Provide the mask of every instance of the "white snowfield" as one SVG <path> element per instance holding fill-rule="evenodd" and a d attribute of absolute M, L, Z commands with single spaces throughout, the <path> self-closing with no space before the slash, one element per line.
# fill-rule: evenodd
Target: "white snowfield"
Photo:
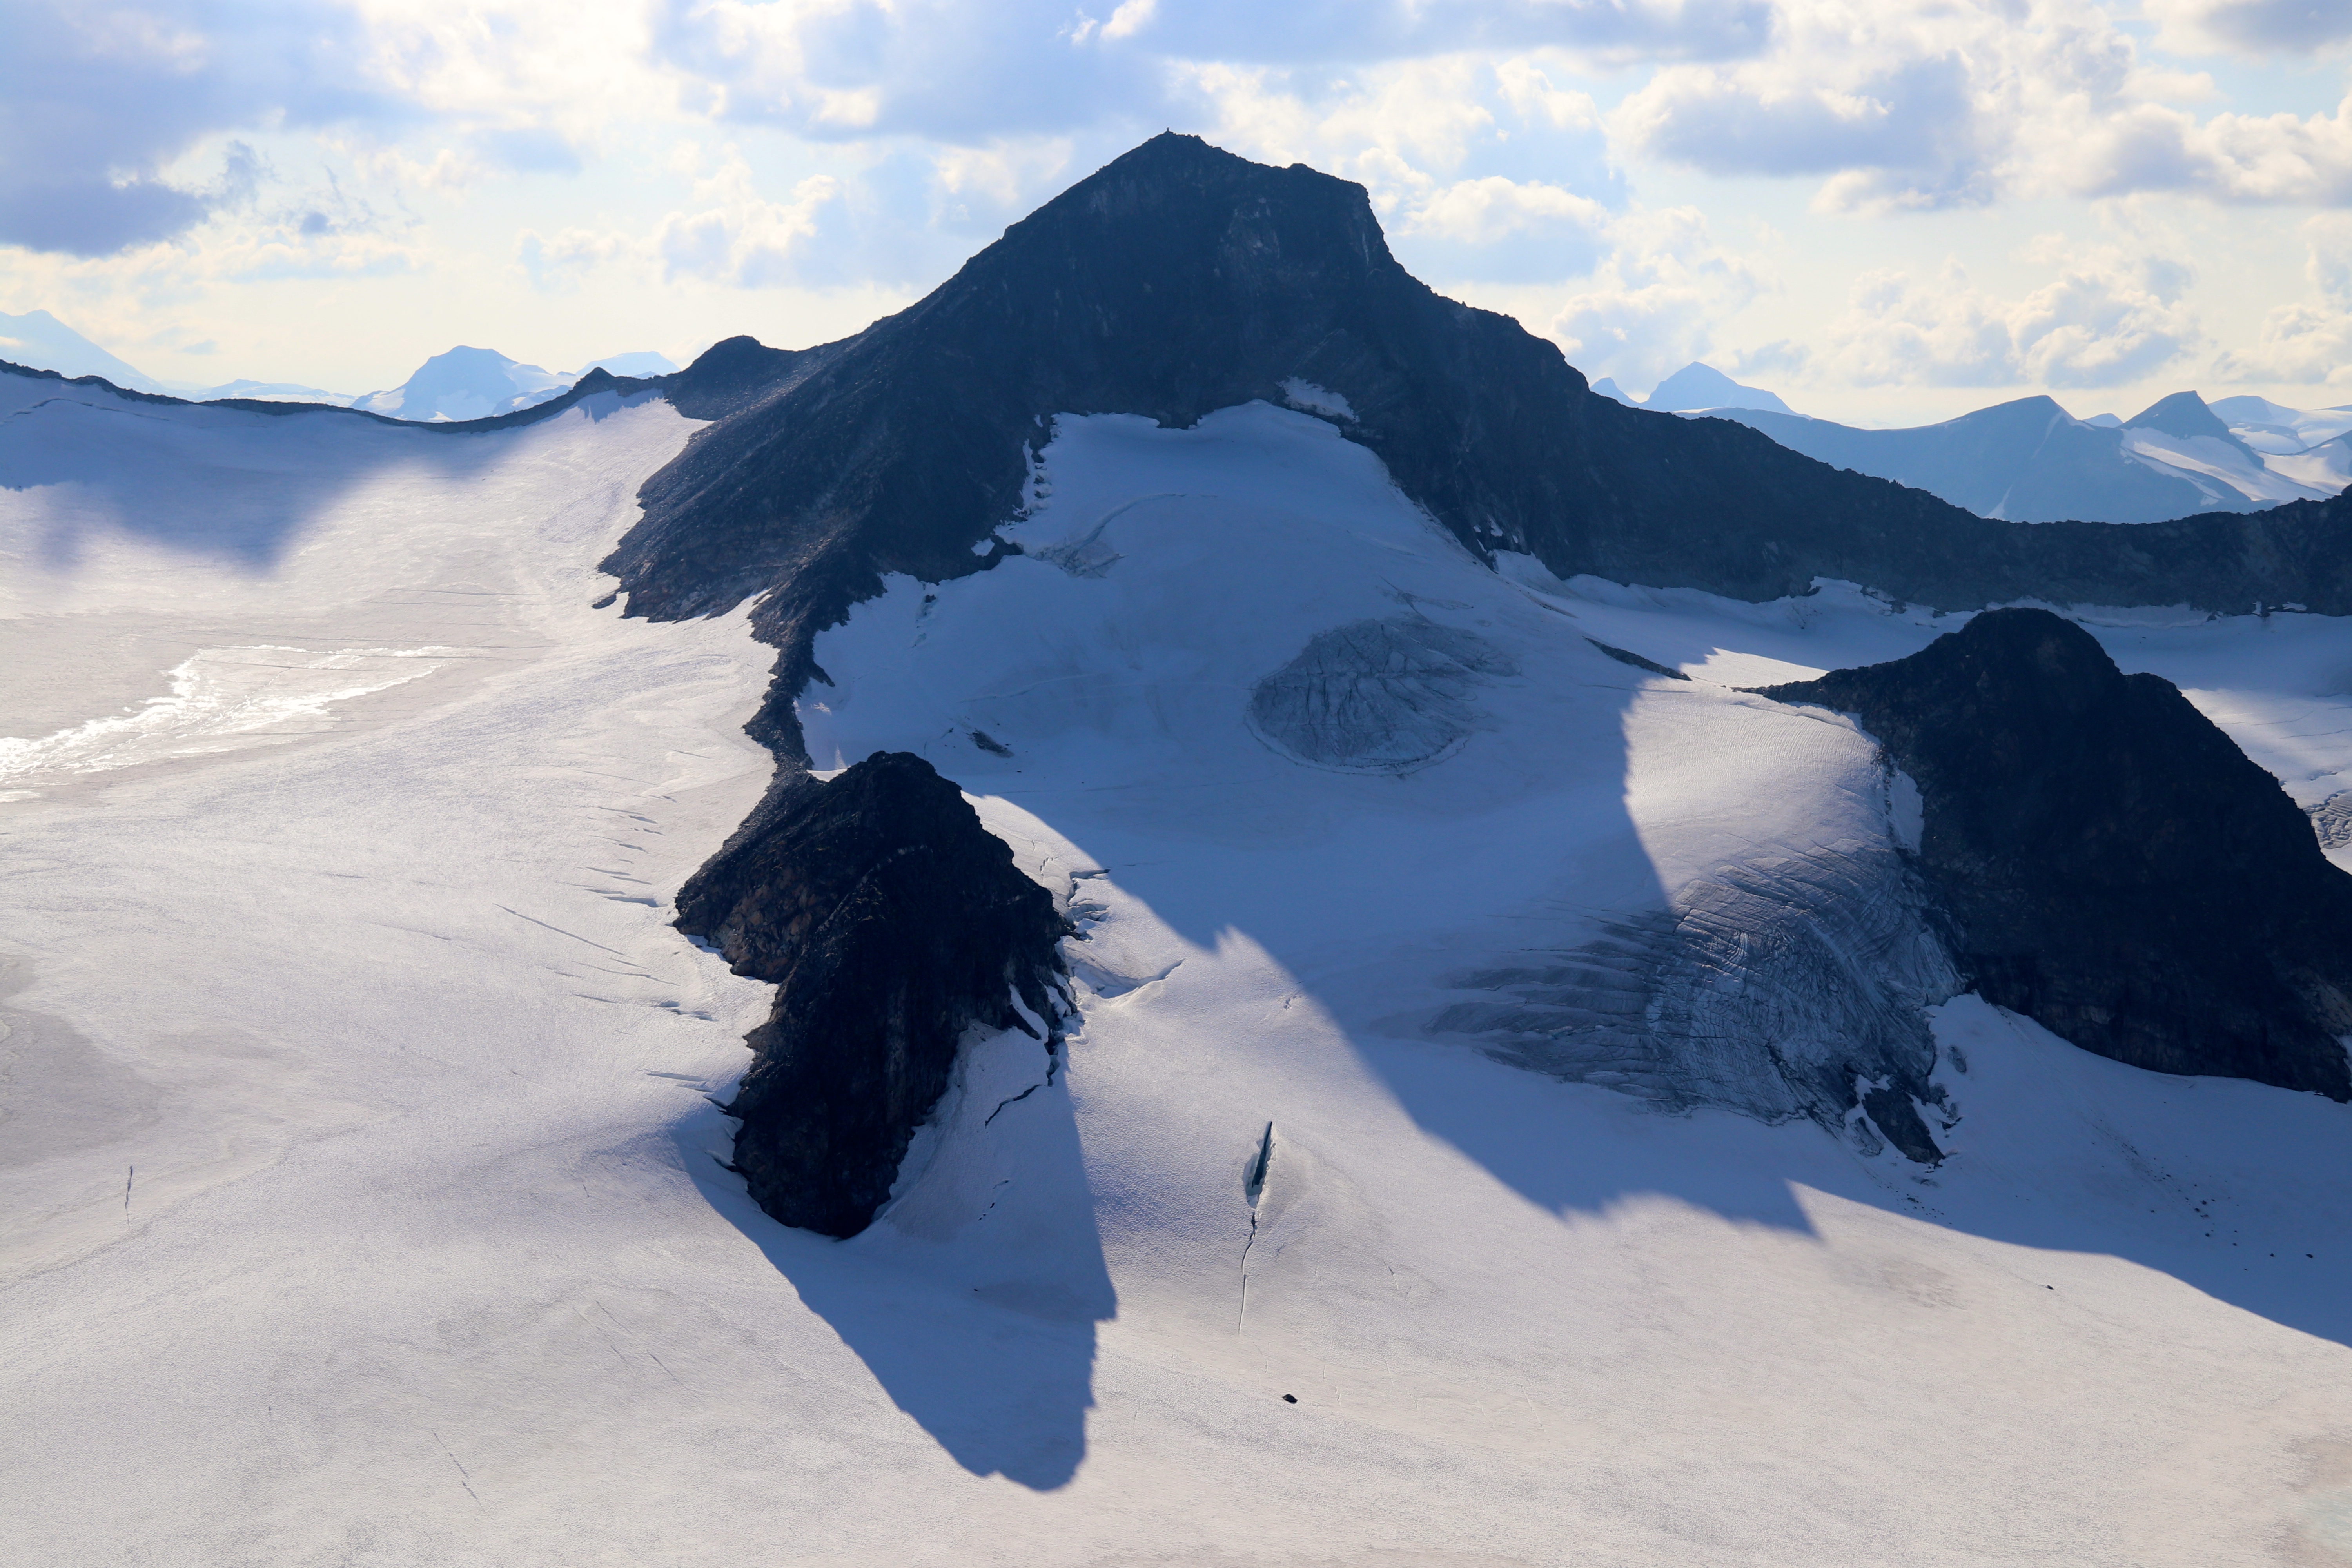
<path fill-rule="evenodd" d="M 2123 434 L 2124 456 L 2196 485 L 2215 506 L 2234 506 L 2244 500 L 2264 507 L 2297 500 L 2326 499 L 2344 489 L 2345 448 L 2333 443 L 2294 453 L 2266 454 L 2210 435 L 2180 437 L 2159 430 L 2133 428 Z"/>
<path fill-rule="evenodd" d="M 2260 452 L 2292 454 L 2325 445 L 2352 432 L 2352 405 L 2310 410 L 2292 408 L 2252 395 L 2234 395 L 2210 400 L 2209 406 L 2240 438 Z"/>
<path fill-rule="evenodd" d="M 1801 1021 L 1933 977 L 1855 947 L 1908 929 L 1895 848 L 1917 821 L 1851 724 L 1735 689 L 1902 655 L 1957 624 L 1838 587 L 1765 606 L 1481 567 L 1392 489 L 1374 458 L 1311 414 L 1252 405 L 1178 432 L 1119 416 L 1064 419 L 997 568 L 939 586 L 899 579 L 823 638 L 803 719 L 824 764 L 902 747 L 932 758 L 1085 931 L 1066 945 L 1080 1007 L 1061 1061 L 1022 1036 L 975 1038 L 880 1221 L 845 1244 L 773 1225 L 724 1170 L 726 1099 L 769 997 L 667 926 L 670 896 L 759 797 L 771 765 L 741 733 L 771 661 L 737 616 L 670 626 L 622 619 L 593 567 L 691 426 L 658 400 L 593 399 L 539 426 L 485 437 L 118 402 L 0 377 L 0 704 L 6 1097 L 0 1129 L 0 1560 L 24 1564 L 2210 1564 L 2352 1562 L 2352 1111 L 2308 1095 L 2121 1068 L 1962 995 L 1932 1012 L 1939 1168 L 1912 1165 L 1856 1117 L 1832 1132 L 1722 1044 L 1760 1025 L 1661 947 L 1623 973 L 1714 1022 L 1685 1038 L 1581 1024 L 1596 945 L 1739 898 L 1769 935 L 1731 978 Z M 2125 667 L 2163 672 L 2315 806 L 2352 763 L 2352 627 L 2314 616 L 2093 617 Z M 1821 888 L 1885 914 L 1879 926 L 1805 917 Z M 1608 657 L 1595 641 L 1687 671 L 1673 681 Z"/>

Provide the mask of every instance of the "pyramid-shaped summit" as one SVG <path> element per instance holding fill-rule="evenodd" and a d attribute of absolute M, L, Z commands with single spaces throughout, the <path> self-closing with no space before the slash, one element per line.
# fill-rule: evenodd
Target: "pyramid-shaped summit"
<path fill-rule="evenodd" d="M 2036 595 L 2112 604 L 2285 600 L 2352 609 L 2352 552 L 2310 533 L 2314 523 L 2291 508 L 2263 521 L 2211 517 L 2135 530 L 2127 550 L 2098 525 L 2013 526 L 1980 518 L 1924 493 L 1816 462 L 1740 424 L 1644 412 L 1594 395 L 1559 349 L 1510 319 L 1440 297 L 1394 261 L 1363 187 L 1299 165 L 1271 168 L 1173 132 L 1147 141 L 1015 224 L 925 299 L 849 339 L 804 352 L 771 351 L 740 338 L 719 345 L 671 384 L 680 409 L 718 422 L 640 491 L 646 513 L 604 564 L 622 579 L 631 611 L 664 618 L 719 612 L 756 595 L 755 630 L 782 649 L 774 693 L 754 731 L 789 757 L 800 754 L 791 700 L 814 675 L 810 641 L 894 571 L 944 581 L 986 565 L 985 540 L 1020 508 L 1030 459 L 1061 414 L 1127 413 L 1184 427 L 1213 410 L 1260 400 L 1313 410 L 1382 458 L 1396 484 L 1475 553 L 1525 552 L 1554 572 L 1763 599 L 1809 592 L 1816 577 L 1852 580 L 1910 601 L 1961 609 Z M 2352 532 L 2341 507 L 2315 516 L 2320 531 Z"/>

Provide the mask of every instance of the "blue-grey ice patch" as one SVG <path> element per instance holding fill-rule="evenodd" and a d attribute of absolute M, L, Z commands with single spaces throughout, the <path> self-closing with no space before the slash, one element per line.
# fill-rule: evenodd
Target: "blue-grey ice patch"
<path fill-rule="evenodd" d="M 1449 756 L 1483 721 L 1473 695 L 1482 681 L 1518 672 L 1510 658 L 1473 634 L 1409 615 L 1356 622 L 1316 636 L 1295 658 L 1255 685 L 1247 711 L 1252 730 L 1275 749 L 1309 765 L 1354 772 L 1406 773 Z"/>
<path fill-rule="evenodd" d="M 2306 809 L 2323 849 L 2332 852 L 2352 846 L 2352 792 L 2337 792 L 2315 805 Z"/>
<path fill-rule="evenodd" d="M 1670 1110 L 1718 1106 L 1777 1122 L 1805 1115 L 1836 1131 L 1858 1101 L 1857 1079 L 1929 1102 L 1936 1052 L 1925 1010 L 1958 994 L 1961 981 L 1930 917 L 1928 891 L 1916 872 L 1893 847 L 1870 847 L 1727 867 L 1686 887 L 1665 909 L 1610 922 L 1597 938 L 1561 950 L 1522 952 L 1507 963 L 1450 977 L 1451 989 L 1484 994 L 1441 1008 L 1424 1026 L 1431 1034 L 1468 1040 L 1496 1058 L 1564 1079 L 1611 1086 Z M 1864 1127 L 1864 1146 L 1874 1154 L 1876 1139 Z M 1882 1126 L 1899 1143 L 1910 1143 L 1901 1130 Z"/>

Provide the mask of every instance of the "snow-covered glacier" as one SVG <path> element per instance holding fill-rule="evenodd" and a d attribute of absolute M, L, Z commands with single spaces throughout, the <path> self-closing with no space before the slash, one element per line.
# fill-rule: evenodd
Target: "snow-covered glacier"
<path fill-rule="evenodd" d="M 896 575 L 818 638 L 798 717 L 819 770 L 912 751 L 951 779 L 1066 915 L 1074 1011 L 1061 1043 L 975 1034 L 877 1223 L 846 1243 L 775 1225 L 729 1173 L 728 1100 L 770 995 L 670 929 L 670 899 L 759 800 L 773 764 L 743 733 L 773 658 L 744 620 L 624 621 L 596 562 L 697 426 L 656 395 L 597 394 L 524 427 L 467 432 L 150 403 L 0 375 L 0 826 L 9 848 L 0 1170 L 5 1555 L 18 1563 L 641 1564 L 740 1555 L 804 1563 L 2324 1563 L 2352 1552 L 2352 1110 L 2311 1094 L 2124 1068 L 1958 992 L 1911 873 L 1917 802 L 1852 722 L 1743 689 L 1914 653 L 1958 622 L 1838 584 L 1766 605 L 1554 577 L 1523 555 L 1487 567 L 1405 497 L 1334 416 L 1246 403 L 1181 429 L 1114 414 L 1057 420 L 987 570 L 938 584 Z M 2352 761 L 2352 627 L 2325 616 L 2084 612 L 2120 664 L 2171 679 L 2308 807 L 2325 807 Z M 1887 1135 L 1897 1085 L 1937 1158 Z"/>

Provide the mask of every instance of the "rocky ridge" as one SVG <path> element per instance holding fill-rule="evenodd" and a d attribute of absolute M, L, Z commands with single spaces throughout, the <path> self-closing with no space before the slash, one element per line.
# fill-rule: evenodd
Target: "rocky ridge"
<path fill-rule="evenodd" d="M 1049 894 L 1015 868 L 1010 847 L 985 829 L 959 790 L 918 756 L 879 752 L 826 782 L 793 771 L 677 897 L 677 928 L 713 944 L 737 973 L 777 984 L 772 1017 L 746 1038 L 755 1059 L 728 1111 L 740 1120 L 734 1163 L 761 1206 L 781 1222 L 842 1237 L 862 1231 L 888 1196 L 913 1133 L 948 1088 L 960 1042 L 969 1028 L 1023 1029 L 1055 1051 L 1065 970 L 1056 945 L 1066 928 Z"/>
<path fill-rule="evenodd" d="M 2352 503 L 2340 499 L 2139 525 L 1995 522 L 1911 489 L 1816 462 L 1737 422 L 1645 412 L 1595 394 L 1555 346 L 1502 316 L 1444 300 L 1391 257 L 1363 187 L 1305 168 L 1260 166 L 1187 136 L 1165 134 L 1122 156 L 1012 227 L 927 298 L 847 340 L 792 354 L 732 339 L 669 382 L 680 409 L 717 420 L 641 490 L 646 513 L 603 564 L 621 579 L 630 613 L 668 618 L 720 612 L 753 597 L 755 632 L 780 649 L 775 685 L 753 731 L 786 757 L 801 756 L 793 700 L 818 671 L 812 641 L 894 571 L 936 582 L 988 567 L 1006 551 L 992 531 L 1020 510 L 1029 460 L 1058 414 L 1129 413 L 1182 426 L 1216 409 L 1261 398 L 1313 411 L 1381 457 L 1397 483 L 1471 551 L 1529 552 L 1558 575 L 1702 589 L 1755 602 L 1809 591 L 1817 577 L 1850 580 L 1904 601 L 1958 611 L 2031 597 L 2054 603 L 2176 604 L 2235 612 L 2278 602 L 2352 614 Z"/>
<path fill-rule="evenodd" d="M 1902 600 L 1961 610 L 2020 598 L 2240 609 L 2284 600 L 2352 614 L 2352 504 L 2341 500 L 2145 525 L 2000 523 L 1893 483 L 1820 464 L 1740 424 L 1637 410 L 1594 394 L 1552 343 L 1429 290 L 1390 256 L 1363 188 L 1298 165 L 1276 170 L 1169 134 L 1122 157 L 1014 226 L 923 300 L 845 341 L 798 352 L 729 339 L 662 384 L 679 412 L 712 422 L 640 490 L 645 514 L 606 559 L 635 614 L 673 619 L 753 603 L 754 633 L 780 650 L 769 698 L 750 727 L 788 770 L 760 811 L 680 895 L 678 923 L 780 990 L 739 1098 L 738 1166 L 772 1215 L 835 1235 L 855 1234 L 887 1199 L 912 1131 L 943 1093 L 967 1026 L 1050 1028 L 1059 919 L 947 782 L 912 757 L 878 754 L 825 784 L 809 779 L 795 701 L 815 681 L 814 637 L 898 572 L 933 583 L 991 568 L 1019 547 L 1000 539 L 1058 415 L 1120 412 L 1186 427 L 1213 411 L 1263 398 L 1317 416 L 1378 455 L 1402 489 L 1478 557 L 1523 551 L 1553 571 L 1766 601 L 1842 577 Z M 2186 708 L 2075 669 L 2069 676 L 2136 745 L 2189 744 L 2205 773 L 2177 800 L 2147 762 L 2118 821 L 2174 813 L 2169 858 L 2084 861 L 2103 880 L 2071 889 L 1986 841 L 1945 839 L 1920 864 L 1971 932 L 1958 955 L 1990 994 L 2122 1059 L 2344 1093 L 2343 1053 L 2318 1047 L 2338 981 L 2308 933 L 2333 928 L 2331 883 L 2309 880 L 2297 969 L 2263 973 L 2245 946 L 2166 977 L 2132 943 L 2153 941 L 2168 961 L 2189 952 L 2189 923 L 2101 941 L 2069 921 L 2131 918 L 2131 875 L 2243 889 L 2269 856 L 2297 854 L 2272 828 L 2200 862 L 2185 822 L 2211 803 L 2260 793 L 2205 741 L 2183 741 Z M 1933 1057 L 1903 999 L 1937 977 L 1922 973 L 1856 1013 L 1840 1047 L 1794 1078 L 1768 1110 L 1838 1121 L 1856 1070 L 1885 1079 L 1871 1115 L 1916 1160 L 1937 1154 L 1916 1112 Z M 1640 933 L 1639 984 L 1672 1000 L 1719 968 L 1709 932 L 1748 916 L 1708 906 L 1668 933 Z M 1970 823 L 2032 778 L 1936 772 L 1939 819 Z M 2039 724 L 2032 682 L 2016 679 L 1959 716 L 1993 728 Z M 2106 775 L 2078 748 L 2043 760 L 2085 802 Z M 1895 731 L 1907 703 L 1968 710 L 1965 696 L 1896 683 L 1885 694 Z M 1790 928 L 1796 992 L 1838 968 Z M 1877 687 L 1829 679 L 1790 700 L 1878 701 Z M 1726 1104 L 1757 1099 L 1745 1065 L 1725 1063 Z M 1286 693 L 1268 689 L 1252 714 L 1279 728 Z M 1745 1017 L 1715 1020 L 1725 1041 L 1755 1033 Z"/>
<path fill-rule="evenodd" d="M 1905 659 L 1762 689 L 1764 696 L 1851 712 L 1917 787 L 1923 813 L 1917 862 L 1950 918 L 1956 961 L 1968 987 L 2095 1053 L 2159 1072 L 2231 1076 L 2352 1100 L 2344 1035 L 2352 1032 L 2352 878 L 2326 859 L 2307 818 L 2273 779 L 2161 677 L 2122 673 L 2087 631 L 2046 610 L 1992 610 Z"/>

